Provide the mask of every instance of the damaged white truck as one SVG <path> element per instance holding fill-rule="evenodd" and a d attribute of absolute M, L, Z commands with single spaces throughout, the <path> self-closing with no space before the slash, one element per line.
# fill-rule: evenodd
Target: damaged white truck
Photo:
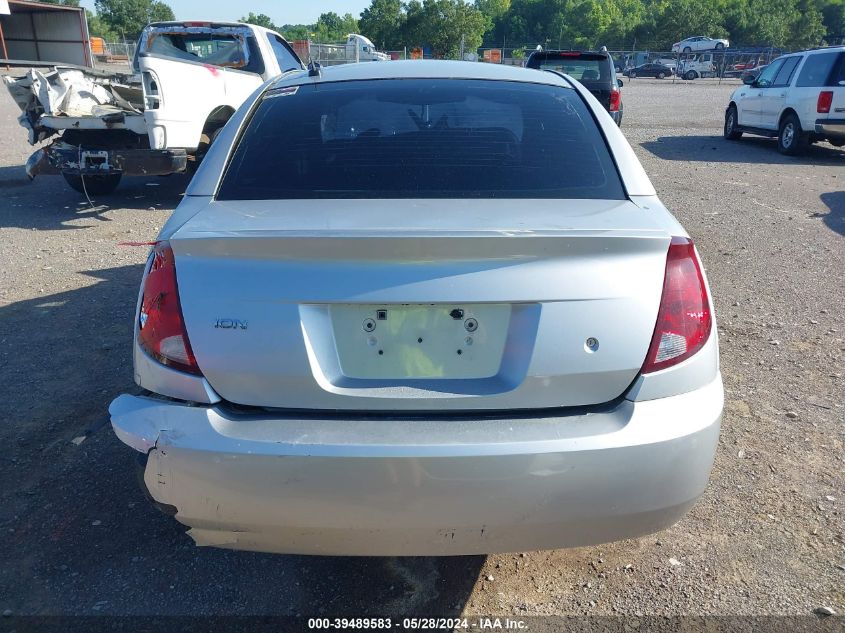
<path fill-rule="evenodd" d="M 22 78 L 3 77 L 21 111 L 20 124 L 29 131 L 29 144 L 36 145 L 57 135 L 53 141 L 37 150 L 27 161 L 26 172 L 31 179 L 40 174 L 61 174 L 74 190 L 90 195 L 107 194 L 115 190 L 123 176 L 162 176 L 196 169 L 219 131 L 237 109 L 266 80 L 305 66 L 281 35 L 259 26 L 236 23 L 198 22 L 161 22 L 148 25 L 140 36 L 133 64 L 133 73 L 109 73 L 73 67 L 56 67 L 46 72 L 35 68 Z"/>

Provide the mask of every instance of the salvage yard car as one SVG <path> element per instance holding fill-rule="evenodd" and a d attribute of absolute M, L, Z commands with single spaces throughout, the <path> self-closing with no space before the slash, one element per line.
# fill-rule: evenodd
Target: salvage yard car
<path fill-rule="evenodd" d="M 722 50 L 730 46 L 728 39 L 716 39 L 704 36 L 693 36 L 680 41 L 673 44 L 670 50 L 674 53 L 686 53 L 702 51 L 717 50 Z"/>
<path fill-rule="evenodd" d="M 627 70 L 623 73 L 630 78 L 645 77 L 654 77 L 659 79 L 663 79 L 672 75 L 673 75 L 673 69 L 666 65 L 658 63 L 647 63 Z"/>
<path fill-rule="evenodd" d="M 624 136 L 585 86 L 560 74 L 500 65 L 435 61 L 401 61 L 388 64 L 354 64 L 287 74 L 256 92 L 225 126 L 160 235 L 146 264 L 134 324 L 134 374 L 142 395 L 120 395 L 109 406 L 113 430 L 141 459 L 144 486 L 156 504 L 187 526 L 196 544 L 237 549 L 331 555 L 457 555 L 577 546 L 633 537 L 665 528 L 681 518 L 706 488 L 718 440 L 723 398 L 713 306 L 701 262 L 689 236 L 662 203 Z"/>
<path fill-rule="evenodd" d="M 845 46 L 809 50 L 782 56 L 769 64 L 758 76 L 744 78 L 744 85 L 736 89 L 731 97 L 725 113 L 724 137 L 731 140 L 736 140 L 746 133 L 778 138 L 778 149 L 782 154 L 793 155 L 803 152 L 810 143 L 825 140 L 838 147 L 845 145 Z"/>
<path fill-rule="evenodd" d="M 246 98 L 267 80 L 304 65 L 280 34 L 254 25 L 210 22 L 156 22 L 146 27 L 140 35 L 134 65 L 137 75 L 60 67 L 44 72 L 35 69 L 22 78 L 4 78 L 12 95 L 22 111 L 18 122 L 29 131 L 29 142 L 34 145 L 59 133 L 59 138 L 32 154 L 25 167 L 30 178 L 40 174 L 61 173 L 73 189 L 92 195 L 107 194 L 115 189 L 124 175 L 166 175 L 196 168 L 221 128 Z"/>

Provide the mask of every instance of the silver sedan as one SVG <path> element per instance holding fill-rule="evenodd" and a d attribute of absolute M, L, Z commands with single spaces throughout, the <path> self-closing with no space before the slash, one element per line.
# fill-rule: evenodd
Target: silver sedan
<path fill-rule="evenodd" d="M 290 73 L 258 90 L 224 127 L 152 250 L 143 278 L 134 325 L 135 378 L 146 394 L 118 396 L 109 409 L 117 437 L 140 454 L 145 488 L 158 506 L 176 516 L 198 545 L 288 553 L 370 555 L 449 555 L 580 546 L 633 537 L 663 529 L 681 518 L 706 488 L 717 444 L 723 399 L 713 307 L 701 262 L 689 236 L 663 205 L 627 141 L 604 109 L 578 82 L 556 73 L 479 63 L 413 61 L 350 65 Z"/>

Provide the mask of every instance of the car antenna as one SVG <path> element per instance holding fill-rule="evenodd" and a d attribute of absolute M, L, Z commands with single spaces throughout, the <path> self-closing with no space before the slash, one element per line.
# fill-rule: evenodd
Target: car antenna
<path fill-rule="evenodd" d="M 322 67 L 319 63 L 312 60 L 308 66 L 308 77 L 321 77 L 322 71 Z"/>

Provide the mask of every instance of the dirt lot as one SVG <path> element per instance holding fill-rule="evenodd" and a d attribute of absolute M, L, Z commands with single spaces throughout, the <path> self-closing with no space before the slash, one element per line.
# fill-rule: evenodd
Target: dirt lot
<path fill-rule="evenodd" d="M 732 144 L 721 139 L 722 115 L 731 86 L 705 82 L 634 80 L 624 87 L 624 130 L 664 200 L 695 238 L 709 274 L 717 309 L 727 404 L 719 453 L 708 492 L 687 517 L 670 530 L 646 538 L 585 549 L 449 559 L 346 559 L 264 555 L 195 548 L 177 523 L 148 506 L 136 484 L 131 455 L 105 424 L 108 403 L 116 394 L 133 389 L 130 353 L 131 323 L 145 249 L 118 246 L 118 242 L 151 240 L 179 201 L 186 177 L 131 179 L 94 210 L 57 176 L 27 182 L 22 166 L 30 151 L 10 96 L 0 90 L 0 390 L 0 534 L 0 610 L 18 614 L 390 614 L 397 616 L 428 614 L 809 614 L 823 605 L 845 613 L 845 493 L 843 396 L 845 392 L 845 152 L 823 143 L 799 159 L 780 157 L 772 140 L 748 139 Z"/>

